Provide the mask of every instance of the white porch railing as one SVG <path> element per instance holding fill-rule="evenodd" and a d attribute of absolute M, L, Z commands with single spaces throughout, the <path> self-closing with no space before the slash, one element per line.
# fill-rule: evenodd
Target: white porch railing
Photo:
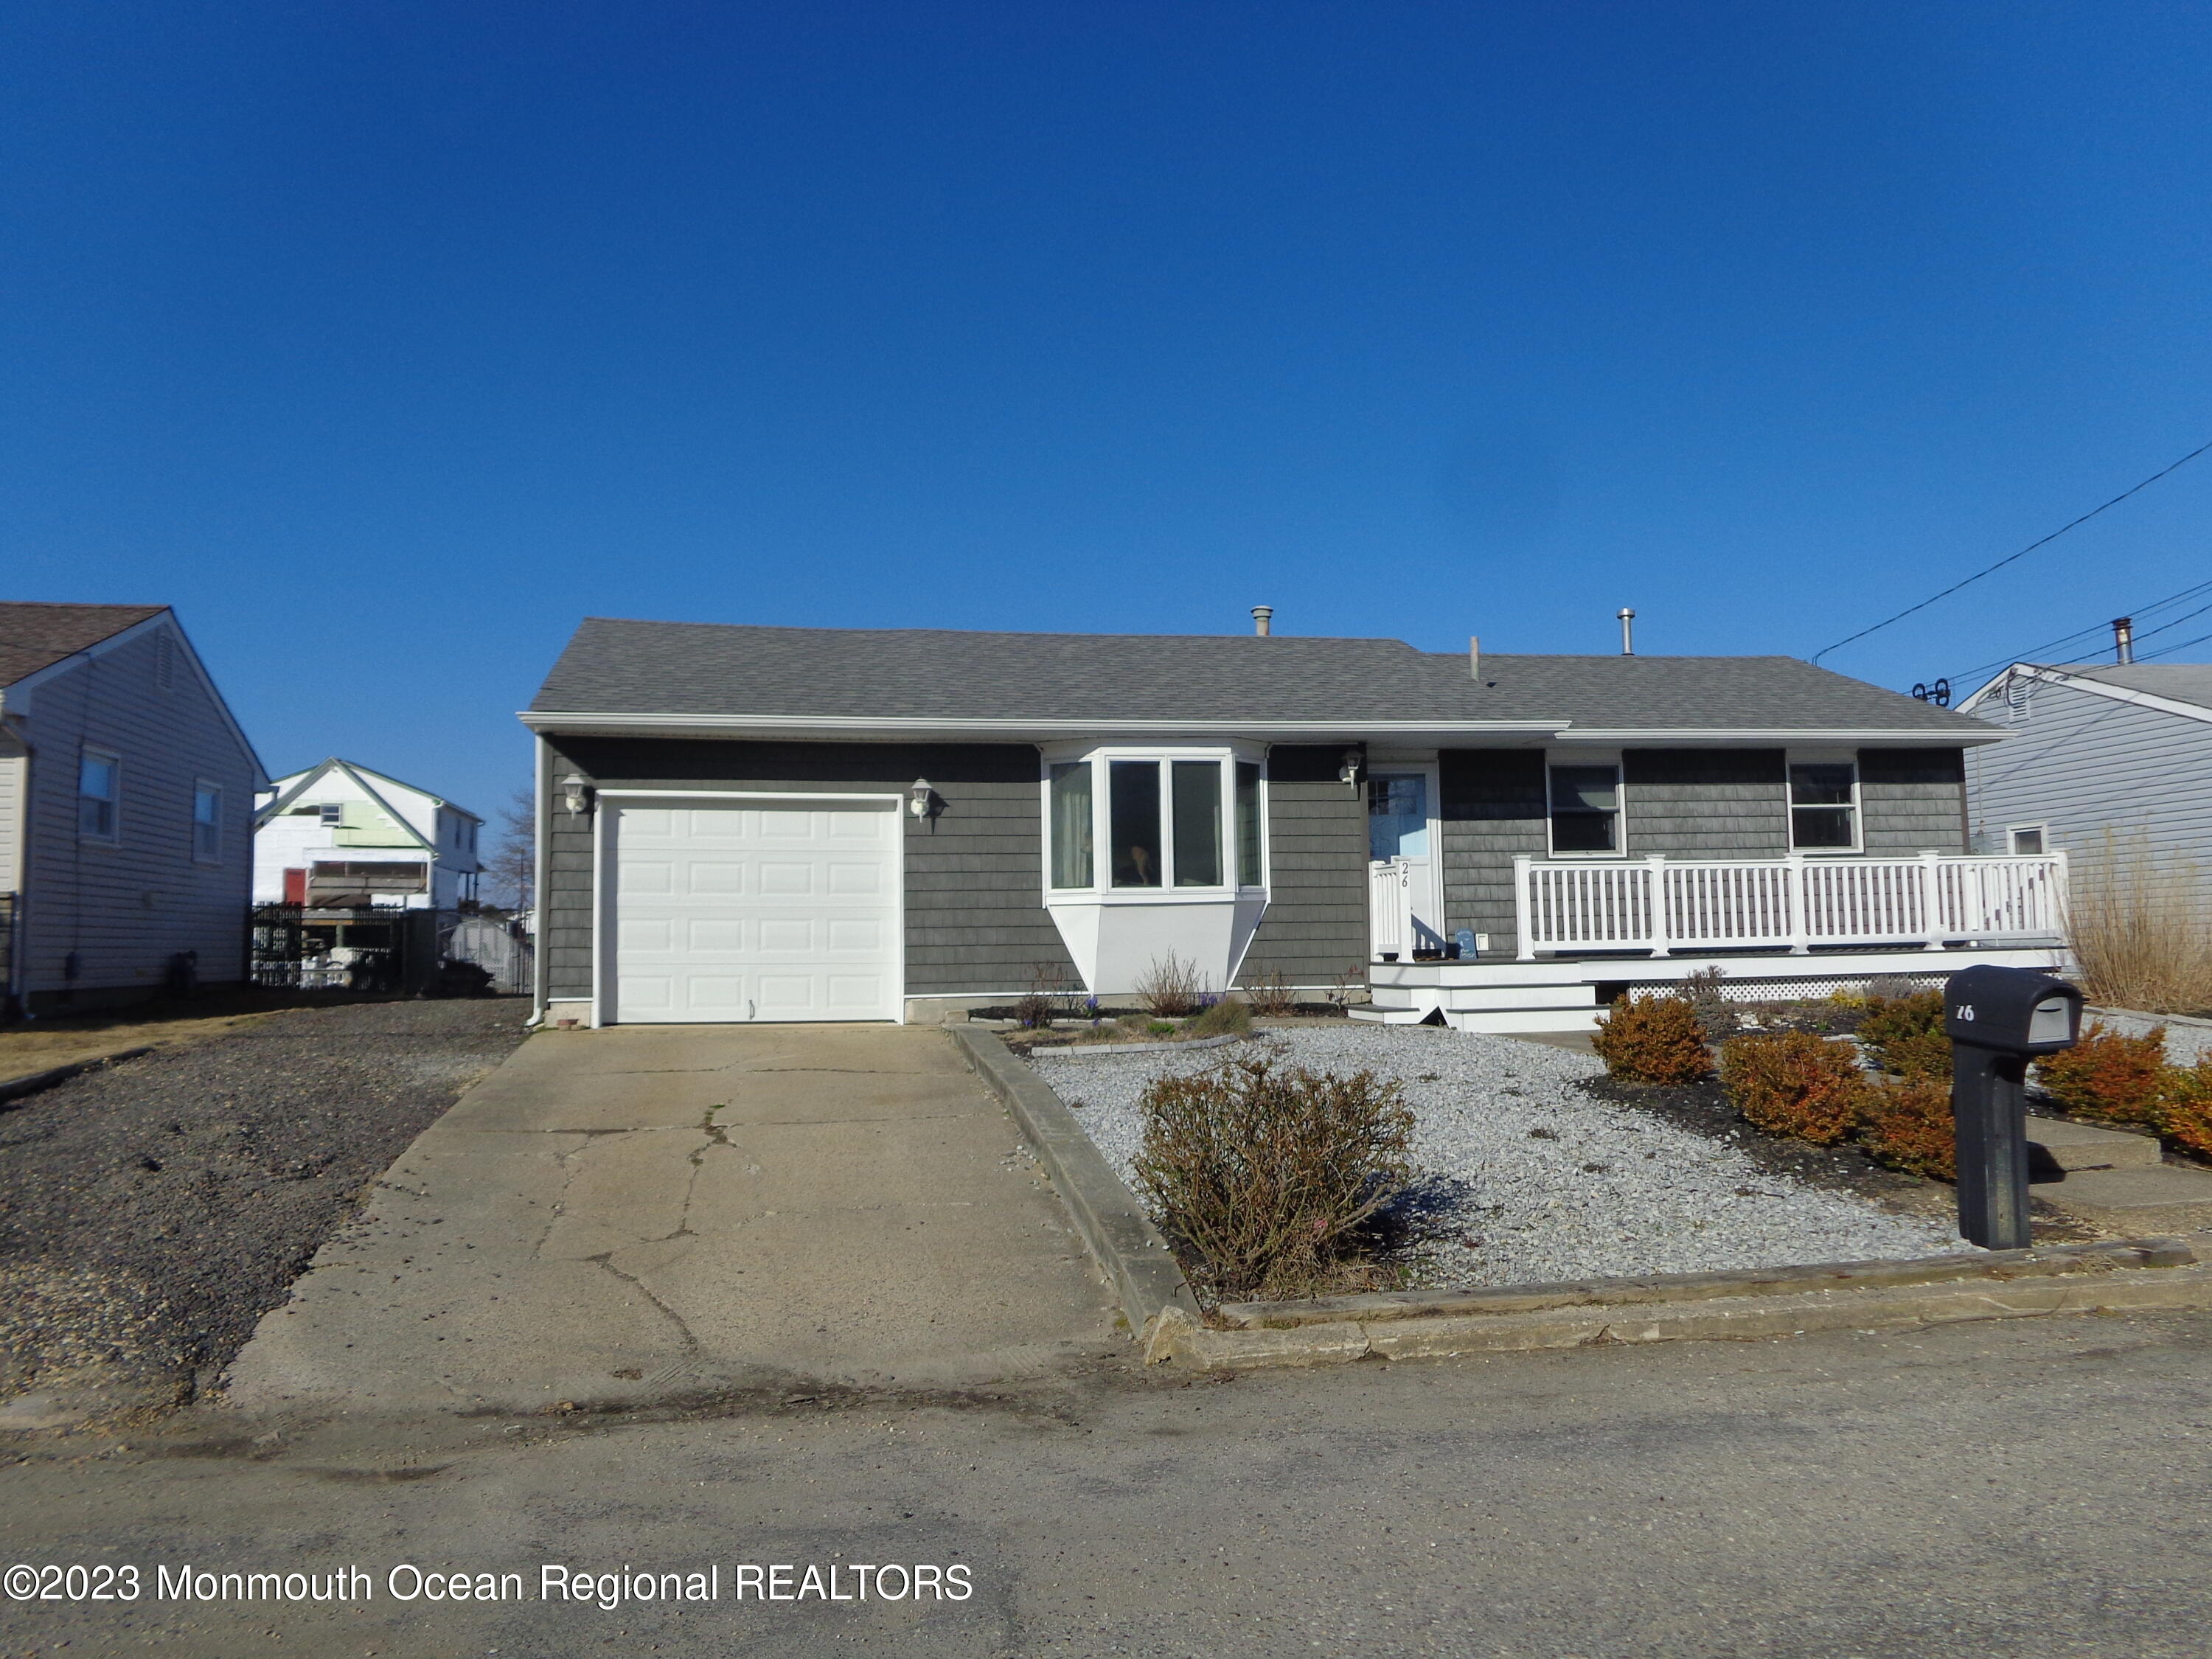
<path fill-rule="evenodd" d="M 1370 862 L 1370 949 L 1376 960 L 1392 955 L 1401 961 L 1410 961 L 1415 932 L 1413 920 L 1411 866 L 1402 857 Z"/>
<path fill-rule="evenodd" d="M 2032 857 L 1952 856 L 1929 853 L 1909 857 L 1674 861 L 1661 855 L 1614 863 L 1547 862 L 1521 855 L 1514 862 L 1520 958 L 1571 951 L 1642 950 L 1660 957 L 1674 949 L 1778 946 L 1802 954 L 1816 945 L 1913 945 L 1939 950 L 1948 941 L 2063 935 L 2067 874 L 2063 854 Z"/>

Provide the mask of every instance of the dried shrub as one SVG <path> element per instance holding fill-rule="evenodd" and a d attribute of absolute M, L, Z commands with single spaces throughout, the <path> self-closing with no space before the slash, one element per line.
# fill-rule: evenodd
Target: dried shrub
<path fill-rule="evenodd" d="M 1055 964 L 1042 962 L 1031 964 L 1029 989 L 1014 1004 L 1015 1018 L 1022 1028 L 1041 1030 L 1050 1028 L 1054 1018 L 1070 1012 L 1074 993 L 1065 973 Z"/>
<path fill-rule="evenodd" d="M 1706 1042 L 1717 1042 L 1741 1030 L 1740 1010 L 1725 997 L 1721 988 L 1726 977 L 1725 969 L 1716 966 L 1688 974 L 1681 982 L 1680 994 L 1689 1005 L 1696 1016 Z"/>
<path fill-rule="evenodd" d="M 1181 1018 L 1200 1011 L 1206 989 L 1196 963 L 1183 961 L 1171 950 L 1164 958 L 1154 957 L 1134 988 L 1138 1002 L 1150 1013 L 1159 1018 Z"/>
<path fill-rule="evenodd" d="M 1256 976 L 1246 991 L 1254 1013 L 1267 1018 L 1287 1017 L 1295 1012 L 1296 995 L 1284 975 L 1278 972 Z"/>
<path fill-rule="evenodd" d="M 1248 1035 L 1252 1030 L 1251 1011 L 1244 1002 L 1224 999 L 1214 1002 L 1182 1028 L 1182 1036 L 1193 1038 Z"/>
<path fill-rule="evenodd" d="M 1948 1079 L 1952 1073 L 1952 1044 L 1944 1031 L 1945 1000 L 1943 992 L 1911 992 L 1902 996 L 1869 995 L 1856 1035 L 1881 1070 L 1908 1077 Z"/>
<path fill-rule="evenodd" d="M 1887 1167 L 1947 1182 L 1956 1180 L 1955 1127 L 1948 1081 L 1924 1075 L 1906 1074 L 1899 1083 L 1867 1085 L 1861 1101 L 1856 1136 L 1871 1158 Z"/>
<path fill-rule="evenodd" d="M 2162 1137 L 2175 1146 L 2200 1157 L 2212 1158 L 2212 1054 L 2190 1066 L 2171 1066 L 2166 1068 L 2156 1125 Z"/>
<path fill-rule="evenodd" d="M 2212 927 L 2208 927 L 2202 873 L 2188 859 L 2155 854 L 2147 835 L 2117 836 L 2107 831 L 2100 848 L 2075 861 L 2067 921 L 2069 942 L 2079 966 L 2081 988 L 2092 1003 L 2166 1013 L 2198 1013 L 2212 1007 Z"/>
<path fill-rule="evenodd" d="M 1721 1077 L 1730 1102 L 1753 1126 L 1766 1133 L 1827 1146 L 1844 1139 L 1857 1121 L 1869 1087 L 1848 1048 L 1808 1032 L 1741 1035 L 1723 1045 Z"/>
<path fill-rule="evenodd" d="M 2158 1122 L 2160 1097 L 2169 1072 L 2164 1056 L 2164 1026 L 2141 1036 L 2127 1036 L 2108 1030 L 2101 1022 L 2092 1022 L 2075 1048 L 2041 1058 L 2034 1066 L 2037 1079 L 2056 1104 L 2072 1115 L 2095 1120 L 2125 1122 Z"/>
<path fill-rule="evenodd" d="M 1134 1165 L 1136 1184 L 1164 1231 L 1174 1241 L 1194 1283 L 1222 1298 L 1293 1297 L 1373 1283 L 1376 1266 L 1361 1236 L 1365 1224 L 1411 1184 L 1414 1172 L 1409 1143 L 1414 1120 L 1399 1087 L 1364 1071 L 1346 1077 L 1246 1059 L 1194 1076 L 1162 1078 L 1148 1086 L 1140 1100 L 1144 1139 Z"/>
<path fill-rule="evenodd" d="M 1694 1083 L 1711 1076 L 1713 1065 L 1696 1011 L 1686 999 L 1670 994 L 1623 998 L 1600 1018 L 1592 1037 L 1593 1048 L 1616 1079 L 1662 1085 Z"/>

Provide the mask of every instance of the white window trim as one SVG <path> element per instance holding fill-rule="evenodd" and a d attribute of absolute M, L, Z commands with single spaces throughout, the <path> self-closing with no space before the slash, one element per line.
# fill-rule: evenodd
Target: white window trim
<path fill-rule="evenodd" d="M 123 790 L 121 756 L 98 745 L 83 744 L 79 750 L 79 775 L 74 801 L 80 842 L 103 847 L 120 846 L 122 839 L 121 808 Z M 82 772 L 84 761 L 95 758 L 106 762 L 112 769 L 112 792 L 108 800 L 112 829 L 105 835 L 88 833 L 82 828 L 82 802 L 90 798 L 84 793 Z"/>
<path fill-rule="evenodd" d="M 1856 750 L 1846 749 L 1792 749 L 1785 751 L 1784 789 L 1789 854 L 1796 858 L 1846 858 L 1864 855 L 1864 816 L 1861 774 Z M 1845 764 L 1851 768 L 1851 845 L 1842 848 L 1799 848 L 1795 842 L 1795 805 L 1789 769 L 1797 764 Z"/>
<path fill-rule="evenodd" d="M 1269 835 L 1270 785 L 1264 747 L 1242 744 L 1058 744 L 1040 745 L 1039 795 L 1042 895 L 1046 905 L 1219 903 L 1225 899 L 1265 897 L 1272 891 L 1272 854 Z M 1234 765 L 1239 762 L 1258 765 L 1261 880 L 1255 886 L 1231 879 L 1210 886 L 1176 886 L 1173 884 L 1172 774 L 1163 779 L 1161 794 L 1162 884 L 1152 887 L 1117 887 L 1111 884 L 1110 765 L 1115 761 L 1216 761 L 1221 769 L 1223 870 L 1233 878 L 1238 867 Z M 1054 764 L 1088 763 L 1092 770 L 1092 882 L 1083 887 L 1053 886 L 1051 771 Z"/>
<path fill-rule="evenodd" d="M 1621 860 L 1630 857 L 1630 797 L 1626 782 L 1624 757 L 1619 749 L 1586 751 L 1546 750 L 1544 760 L 1547 858 L 1552 861 L 1571 862 Z M 1617 848 L 1610 851 L 1559 851 L 1553 847 L 1553 809 L 1551 774 L 1554 766 L 1602 766 L 1610 765 L 1615 773 Z"/>
<path fill-rule="evenodd" d="M 222 785 L 212 780 L 197 778 L 194 781 L 190 828 L 193 863 L 217 867 L 224 862 L 222 853 L 223 812 L 225 791 Z M 211 793 L 216 799 L 215 849 L 212 854 L 202 854 L 199 846 L 200 821 L 198 813 L 199 798 L 203 792 Z"/>
<path fill-rule="evenodd" d="M 2048 824 L 2043 821 L 2005 825 L 2003 832 L 2006 857 L 2029 857 L 2047 856 L 2051 853 L 2053 844 Z M 2041 850 L 2035 854 L 2022 854 L 2014 849 L 2014 842 L 2015 835 L 2023 831 L 2034 831 L 2041 839 Z"/>

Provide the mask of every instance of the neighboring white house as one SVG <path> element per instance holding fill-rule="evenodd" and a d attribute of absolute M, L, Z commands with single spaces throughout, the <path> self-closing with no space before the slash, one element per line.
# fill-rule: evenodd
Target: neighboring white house
<path fill-rule="evenodd" d="M 257 801 L 253 894 L 255 903 L 289 902 L 323 909 L 369 906 L 448 909 L 477 896 L 481 820 L 477 815 L 424 790 L 336 757 L 276 781 Z"/>
<path fill-rule="evenodd" d="M 0 1018 L 15 1011 L 44 1013 L 113 1005 L 193 984 L 238 983 L 246 976 L 245 912 L 251 859 L 246 803 L 266 780 L 252 750 L 167 606 L 0 603 Z"/>
<path fill-rule="evenodd" d="M 2009 730 L 2009 742 L 1966 753 L 1969 830 L 1977 852 L 2030 855 L 2063 851 L 2077 860 L 2100 860 L 2108 841 L 2123 854 L 2139 852 L 2162 861 L 2194 864 L 2208 900 L 2212 900 L 2212 665 L 2122 664 L 2050 665 L 2016 662 L 1968 697 L 1960 710 Z"/>

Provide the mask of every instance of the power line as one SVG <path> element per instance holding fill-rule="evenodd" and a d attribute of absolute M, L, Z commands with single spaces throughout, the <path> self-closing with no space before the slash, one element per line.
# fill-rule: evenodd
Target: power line
<path fill-rule="evenodd" d="M 1954 683 L 1966 682 L 2014 662 L 2040 660 L 2045 653 L 2057 652 L 2078 641 L 2103 635 L 2107 624 L 2096 624 L 1948 676 Z M 2172 605 L 2212 591 L 2212 580 L 2208 580 L 2137 607 L 2126 613 L 2138 618 L 2148 618 Z M 2136 636 L 2138 641 L 2203 612 L 2202 607 L 2148 630 L 2139 630 Z"/>
<path fill-rule="evenodd" d="M 2154 474 L 2053 532 L 1929 598 L 1814 653 L 1811 660 L 1815 665 L 1826 654 L 1881 630 L 1953 594 L 2049 544 L 2211 450 L 2212 441 L 2208 441 Z"/>

